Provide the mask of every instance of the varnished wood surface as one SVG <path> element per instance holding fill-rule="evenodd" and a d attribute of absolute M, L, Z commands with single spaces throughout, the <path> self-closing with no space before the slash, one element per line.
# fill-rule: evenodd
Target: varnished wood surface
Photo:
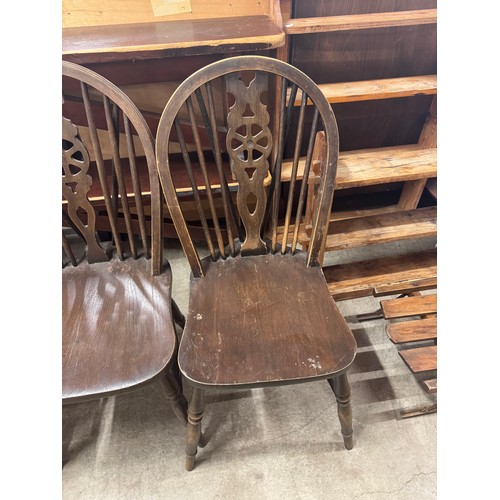
<path fill-rule="evenodd" d="M 397 322 L 392 322 L 387 325 L 387 333 L 392 342 L 397 343 L 411 342 L 425 340 L 429 340 L 437 338 L 437 317 L 430 317 L 428 318 L 414 320 Z"/>
<path fill-rule="evenodd" d="M 84 263 L 76 267 L 65 267 L 62 276 L 62 321 L 63 327 L 62 350 L 62 396 L 66 403 L 74 399 L 98 397 L 137 386 L 150 381 L 163 372 L 174 354 L 175 342 L 170 302 L 171 290 L 171 275 L 168 268 L 159 276 L 151 276 L 150 262 L 144 259 L 134 261 L 130 259 L 125 261 L 114 260 L 104 263 L 89 265 Z"/>
<path fill-rule="evenodd" d="M 377 287 L 392 285 L 392 289 L 396 285 L 408 290 L 417 289 L 420 282 L 427 284 L 429 279 L 435 279 L 437 275 L 437 255 L 435 249 L 428 251 L 380 258 L 350 263 L 327 266 L 323 268 L 330 292 L 336 300 L 342 300 L 372 295 Z"/>
<path fill-rule="evenodd" d="M 394 299 L 382 300 L 380 304 L 385 318 L 388 319 L 436 313 L 437 311 L 437 294 L 431 294 L 427 295 L 421 295 Z"/>
<path fill-rule="evenodd" d="M 407 26 L 436 23 L 437 19 L 437 9 L 426 9 L 424 10 L 419 10 L 392 12 L 378 12 L 366 14 L 359 14 L 339 16 L 331 16 L 304 18 L 297 18 L 289 19 L 284 25 L 284 32 L 289 35 L 349 30 L 368 29 L 401 26 Z"/>
<path fill-rule="evenodd" d="M 437 369 L 437 346 L 426 346 L 410 349 L 400 350 L 399 353 L 405 362 L 409 367 L 413 373 L 418 373 Z"/>
<path fill-rule="evenodd" d="M 436 23 L 423 25 L 403 26 L 305 34 L 292 37 L 292 47 L 289 61 L 303 71 L 319 84 L 360 81 L 437 74 L 437 36 Z M 341 141 L 341 151 L 346 150 L 416 143 L 418 139 L 430 102 L 428 95 L 406 98 L 334 104 Z M 436 0 L 380 0 L 368 2 L 364 0 L 317 0 L 313 2 L 306 0 L 295 0 L 293 18 L 315 18 L 333 16 L 353 16 L 399 11 L 436 9 Z"/>
<path fill-rule="evenodd" d="M 397 212 L 392 212 L 376 215 L 335 221 L 330 223 L 326 244 L 326 250 L 337 250 L 397 241 L 434 236 L 437 232 L 437 207 L 429 207 L 420 209 Z"/>
<path fill-rule="evenodd" d="M 247 386 L 296 382 L 307 379 L 326 378 L 347 369 L 354 359 L 356 344 L 353 335 L 330 295 L 320 268 L 306 268 L 304 253 L 293 256 L 280 254 L 231 258 L 221 261 L 204 260 L 205 277 L 191 279 L 189 311 L 186 317 L 186 324 L 179 351 L 179 363 L 181 370 L 191 383 L 207 386 Z"/>
<path fill-rule="evenodd" d="M 64 28 L 62 38 L 62 56 L 72 56 L 73 62 L 88 63 L 123 60 L 136 57 L 140 59 L 173 56 L 179 56 L 230 51 L 267 49 L 277 47 L 284 43 L 284 34 L 271 18 L 264 16 L 243 16 L 230 18 L 170 21 L 128 24 L 109 26 L 93 26 Z"/>

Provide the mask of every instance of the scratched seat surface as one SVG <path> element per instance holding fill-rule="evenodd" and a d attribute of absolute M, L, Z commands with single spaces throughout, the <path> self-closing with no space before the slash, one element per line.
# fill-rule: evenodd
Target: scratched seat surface
<path fill-rule="evenodd" d="M 200 385 L 255 385 L 283 383 L 302 380 L 328 378 L 347 369 L 354 359 L 356 344 L 347 324 L 330 295 L 320 267 L 305 267 L 305 254 L 269 255 L 230 258 L 214 262 L 209 260 L 204 262 L 205 276 L 201 278 L 192 278 L 189 308 L 179 353 L 179 362 L 182 373 L 193 383 Z"/>

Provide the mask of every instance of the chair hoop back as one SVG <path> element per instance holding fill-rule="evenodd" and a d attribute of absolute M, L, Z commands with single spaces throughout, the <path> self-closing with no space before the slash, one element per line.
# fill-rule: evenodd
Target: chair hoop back
<path fill-rule="evenodd" d="M 256 255 L 270 252 L 295 253 L 309 177 L 315 154 L 321 161 L 317 201 L 311 223 L 307 266 L 317 266 L 322 243 L 328 224 L 333 195 L 339 145 L 337 125 L 331 106 L 315 83 L 301 71 L 282 61 L 262 56 L 241 56 L 222 60 L 204 67 L 185 80 L 172 95 L 161 116 L 156 139 L 156 148 L 158 171 L 170 214 L 195 277 L 203 276 L 202 264 L 191 235 L 182 189 L 176 187 L 172 173 L 177 167 L 170 152 L 171 145 L 176 142 L 180 147 L 185 170 L 190 180 L 189 194 L 194 202 L 212 260 L 237 255 Z M 291 145 L 293 152 L 290 183 L 282 235 L 278 223 L 280 204 L 283 158 L 286 148 Z M 299 165 L 304 171 L 297 203 L 295 186 Z M 291 249 L 288 240 L 294 209 L 295 219 Z M 237 185 L 236 208 L 230 191 L 233 184 Z M 324 141 L 315 141 L 321 123 Z M 311 123 L 309 134 L 304 134 L 308 115 Z M 298 108 L 298 122 L 294 123 L 293 112 Z M 217 210 L 217 194 L 222 202 L 222 209 Z M 289 132 L 296 126 L 295 143 Z M 307 149 L 306 160 L 300 158 L 301 151 Z M 222 105 L 222 112 L 217 113 L 216 102 Z M 210 172 L 210 154 L 215 165 Z M 230 164 L 230 174 L 224 164 Z M 304 137 L 310 140 L 302 145 Z"/>
<path fill-rule="evenodd" d="M 63 114 L 62 125 L 63 147 L 63 220 L 86 241 L 88 263 L 103 261 L 107 258 L 95 234 L 99 230 L 95 208 L 98 204 L 105 211 L 119 259 L 124 259 L 123 235 L 127 236 L 131 255 L 136 259 L 138 255 L 135 241 L 138 235 L 141 239 L 145 256 L 152 259 L 152 274 L 160 274 L 163 263 L 162 221 L 162 195 L 157 173 L 153 138 L 148 125 L 140 111 L 125 93 L 105 78 L 89 69 L 64 60 L 62 64 L 63 88 Z M 137 163 L 144 159 L 147 166 L 147 176 L 140 177 Z M 75 265 L 76 261 L 63 234 L 63 248 Z M 142 199 L 148 195 L 151 200 L 151 213 L 147 223 L 147 202 Z"/>

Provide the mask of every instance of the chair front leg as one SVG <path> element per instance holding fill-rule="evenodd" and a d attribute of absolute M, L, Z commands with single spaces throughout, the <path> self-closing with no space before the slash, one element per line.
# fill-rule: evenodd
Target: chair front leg
<path fill-rule="evenodd" d="M 341 430 L 343 437 L 345 448 L 349 450 L 353 448 L 352 411 L 350 401 L 350 388 L 346 373 L 332 379 L 327 379 L 336 397 L 338 409 L 338 415 L 341 426 Z"/>
<path fill-rule="evenodd" d="M 186 431 L 186 461 L 185 466 L 187 471 L 193 470 L 194 468 L 198 445 L 202 446 L 204 445 L 201 430 L 201 421 L 203 416 L 204 406 L 204 391 L 196 387 L 193 389 L 188 408 L 188 421 Z"/>
<path fill-rule="evenodd" d="M 160 380 L 164 393 L 170 404 L 175 414 L 179 421 L 186 425 L 188 421 L 187 410 L 188 404 L 174 375 L 168 370 L 165 375 Z"/>
<path fill-rule="evenodd" d="M 173 318 L 175 323 L 181 327 L 181 329 L 184 329 L 185 323 L 185 318 L 177 304 L 174 299 L 171 299 L 171 303 Z"/>

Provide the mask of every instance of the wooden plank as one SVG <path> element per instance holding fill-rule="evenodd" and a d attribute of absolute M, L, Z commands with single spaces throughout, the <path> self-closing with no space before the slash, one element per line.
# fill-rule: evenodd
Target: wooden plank
<path fill-rule="evenodd" d="M 374 288 L 374 296 L 393 295 L 395 294 L 406 293 L 410 291 L 420 291 L 433 289 L 437 287 L 437 276 L 432 276 L 432 277 L 421 279 L 410 279 L 393 283 L 386 283 L 379 285 Z"/>
<path fill-rule="evenodd" d="M 96 26 L 137 23 L 145 23 L 159 21 L 172 21 L 206 19 L 247 15 L 272 15 L 273 0 L 262 1 L 246 0 L 240 0 L 236 2 L 231 0 L 189 0 L 190 8 L 179 8 L 177 13 L 166 15 L 155 15 L 151 0 L 87 0 L 83 2 L 79 0 L 62 0 L 62 28 L 88 26 Z"/>
<path fill-rule="evenodd" d="M 262 50 L 278 47 L 284 43 L 285 36 L 281 29 L 267 16 L 246 16 L 240 17 L 186 21 L 170 21 L 103 26 L 73 27 L 63 29 L 62 50 L 65 59 L 81 63 L 103 62 L 136 58 L 142 59 L 159 57 L 193 55 L 228 51 L 233 52 L 240 50 Z"/>
<path fill-rule="evenodd" d="M 410 316 L 416 316 L 426 314 L 437 313 L 437 294 L 430 294 L 428 295 L 423 295 L 394 299 L 382 300 L 380 303 L 384 316 L 387 319 L 400 318 Z"/>
<path fill-rule="evenodd" d="M 369 149 L 341 152 L 339 156 L 335 188 L 342 189 L 394 182 L 401 182 L 437 176 L 437 148 L 422 149 L 417 145 L 404 145 L 400 146 Z M 289 182 L 291 177 L 292 160 L 285 160 L 282 166 L 282 182 Z M 302 179 L 305 165 L 305 157 L 300 159 L 298 168 L 297 179 Z"/>
<path fill-rule="evenodd" d="M 427 24 L 433 24 L 437 22 L 437 9 L 427 9 L 425 10 L 418 10 L 394 12 L 386 12 L 338 16 L 332 16 L 291 19 L 284 24 L 284 31 L 288 35 L 351 30 L 381 28 L 388 27 L 407 26 Z"/>
<path fill-rule="evenodd" d="M 399 413 L 399 418 L 403 419 L 435 413 L 437 412 L 437 404 L 432 404 L 430 405 L 426 405 L 413 408 L 409 409 L 401 410 Z"/>
<path fill-rule="evenodd" d="M 343 300 L 373 295 L 375 287 L 386 286 L 396 283 L 403 283 L 411 281 L 413 290 L 420 280 L 425 281 L 437 277 L 437 258 L 436 249 L 428 250 L 429 251 L 380 258 L 323 267 L 324 274 L 331 294 L 337 300 Z"/>
<path fill-rule="evenodd" d="M 338 103 L 397 98 L 421 95 L 433 95 L 437 93 L 437 80 L 436 75 L 424 75 L 420 76 L 413 76 L 394 78 L 336 83 L 328 83 L 317 85 L 331 104 Z M 300 103 L 300 93 L 295 100 L 294 105 L 299 107 Z M 307 104 L 312 104 L 309 99 Z"/>
<path fill-rule="evenodd" d="M 410 349 L 400 350 L 399 353 L 405 362 L 413 373 L 418 373 L 437 369 L 437 346 L 428 346 Z"/>
<path fill-rule="evenodd" d="M 398 322 L 396 323 L 392 322 L 387 325 L 387 333 L 391 341 L 397 344 L 399 343 L 410 342 L 433 339 L 437 338 L 437 317 L 431 317 L 429 318 Z"/>
<path fill-rule="evenodd" d="M 428 391 L 428 392 L 433 393 L 437 392 L 437 378 L 433 378 L 435 379 L 424 380 L 423 383 Z"/>
<path fill-rule="evenodd" d="M 363 217 L 335 221 L 330 224 L 326 244 L 326 250 L 339 250 L 389 242 L 434 236 L 438 232 L 436 223 L 437 215 L 436 206 L 414 210 L 398 212 L 391 212 Z"/>

